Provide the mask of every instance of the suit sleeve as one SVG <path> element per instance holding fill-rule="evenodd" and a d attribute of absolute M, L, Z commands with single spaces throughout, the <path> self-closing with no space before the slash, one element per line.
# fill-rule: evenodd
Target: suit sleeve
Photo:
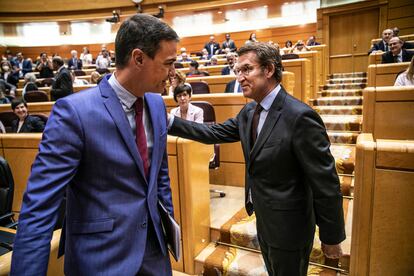
<path fill-rule="evenodd" d="M 72 80 L 70 75 L 68 74 L 62 74 L 61 77 L 60 81 L 59 79 L 60 85 L 60 87 L 58 88 L 54 88 L 52 91 L 55 96 L 59 96 L 60 97 L 65 96 L 71 93 L 73 89 L 72 86 Z M 56 81 L 58 81 L 57 79 Z"/>
<path fill-rule="evenodd" d="M 32 117 L 31 125 L 32 125 L 33 132 L 39 132 L 39 133 L 43 132 L 44 128 L 45 128 L 45 124 L 44 123 L 40 118 L 36 117 Z"/>
<path fill-rule="evenodd" d="M 168 134 L 173 135 L 207 144 L 211 144 L 228 143 L 240 141 L 238 123 L 238 119 L 236 118 L 229 119 L 222 124 L 208 125 L 198 123 L 185 120 L 178 117 L 174 117 L 174 121 L 170 128 Z"/>
<path fill-rule="evenodd" d="M 340 189 L 340 185 L 335 166 L 335 161 L 330 152 L 330 143 L 326 133 L 325 127 L 319 115 L 314 110 L 307 110 L 298 116 L 295 121 L 293 143 L 294 151 L 305 173 L 305 180 L 312 190 L 314 203 L 313 201 L 316 222 L 320 229 L 320 238 L 323 243 L 328 244 L 338 244 L 345 239 L 345 233 L 342 200 L 342 195 Z"/>
<path fill-rule="evenodd" d="M 46 275 L 50 250 L 50 242 L 57 219 L 58 210 L 67 186 L 75 175 L 82 156 L 83 146 L 83 130 L 77 113 L 68 101 L 64 99 L 55 104 L 47 126 L 43 134 L 43 138 L 39 148 L 39 152 L 33 164 L 31 173 L 23 199 L 22 207 L 19 219 L 19 225 L 14 244 L 11 269 L 11 275 Z"/>

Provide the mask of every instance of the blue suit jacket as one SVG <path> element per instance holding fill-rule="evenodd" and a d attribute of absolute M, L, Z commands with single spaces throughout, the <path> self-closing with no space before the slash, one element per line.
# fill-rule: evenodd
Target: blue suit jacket
<path fill-rule="evenodd" d="M 145 98 L 152 124 L 154 137 L 149 177 L 147 181 L 144 175 L 142 162 L 131 129 L 119 100 L 105 77 L 97 87 L 61 99 L 55 104 L 43 135 L 38 154 L 33 165 L 19 220 L 19 226 L 14 245 L 11 275 L 46 275 L 52 231 L 56 221 L 58 207 L 65 192 L 67 197 L 66 220 L 65 275 L 135 275 L 141 266 L 147 238 L 148 222 L 153 223 L 163 254 L 167 254 L 164 238 L 162 232 L 157 204 L 159 199 L 165 205 L 168 211 L 173 212 L 170 186 L 169 182 L 166 146 L 167 132 L 165 107 L 162 99 L 159 95 L 147 93 Z M 158 268 L 154 267 L 155 275 Z"/>

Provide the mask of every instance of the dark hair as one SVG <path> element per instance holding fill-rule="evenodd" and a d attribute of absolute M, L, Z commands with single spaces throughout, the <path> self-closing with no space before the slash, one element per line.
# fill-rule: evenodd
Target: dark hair
<path fill-rule="evenodd" d="M 249 40 L 252 40 L 252 36 L 256 34 L 254 33 L 250 33 Z"/>
<path fill-rule="evenodd" d="M 281 57 L 277 48 L 273 45 L 266 43 L 257 42 L 259 43 L 249 44 L 241 47 L 238 51 L 239 57 L 253 51 L 256 55 L 256 60 L 262 68 L 274 67 L 275 71 L 273 76 L 277 82 L 281 82 L 282 78 L 282 72 L 283 70 Z"/>
<path fill-rule="evenodd" d="M 191 61 L 189 65 L 192 67 L 195 67 L 195 69 L 198 69 L 199 65 L 200 64 L 196 61 L 195 60 Z"/>
<path fill-rule="evenodd" d="M 185 92 L 191 97 L 192 91 L 192 89 L 190 85 L 186 84 L 180 84 L 174 89 L 173 96 L 175 101 L 178 102 L 177 100 L 177 96 L 182 93 Z"/>
<path fill-rule="evenodd" d="M 60 68 L 63 64 L 64 66 L 64 62 L 63 59 L 59 56 L 54 56 L 52 60 L 52 63 L 56 63 Z"/>
<path fill-rule="evenodd" d="M 47 57 L 47 53 L 45 52 L 41 52 L 39 56 L 39 57 L 43 57 L 42 56 L 44 53 Z"/>
<path fill-rule="evenodd" d="M 292 47 L 293 44 L 291 40 L 287 40 L 285 43 L 285 47 L 286 47 Z M 289 43 L 289 46 L 288 45 Z"/>
<path fill-rule="evenodd" d="M 19 99 L 13 99 L 11 103 L 11 107 L 13 111 L 15 110 L 18 105 L 23 104 L 24 104 L 25 107 L 27 107 L 27 105 L 26 101 L 23 100 L 25 99 L 19 98 L 21 99 L 17 98 Z"/>
<path fill-rule="evenodd" d="M 179 38 L 177 34 L 169 25 L 150 15 L 140 14 L 136 14 L 123 22 L 118 31 L 115 39 L 116 67 L 118 68 L 122 68 L 126 66 L 133 50 L 138 48 L 151 58 L 154 58 L 160 47 L 160 41 L 179 41 Z"/>

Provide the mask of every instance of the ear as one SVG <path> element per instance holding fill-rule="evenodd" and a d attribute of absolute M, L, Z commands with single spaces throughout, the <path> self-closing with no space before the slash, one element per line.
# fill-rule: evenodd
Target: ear
<path fill-rule="evenodd" d="M 276 69 L 274 64 L 267 66 L 264 71 L 266 77 L 268 78 L 272 78 L 272 77 L 274 74 Z"/>
<path fill-rule="evenodd" d="M 142 67 L 143 66 L 144 58 L 144 54 L 142 50 L 140 49 L 134 49 L 131 53 L 131 57 L 130 62 L 135 65 L 134 66 L 138 67 Z"/>

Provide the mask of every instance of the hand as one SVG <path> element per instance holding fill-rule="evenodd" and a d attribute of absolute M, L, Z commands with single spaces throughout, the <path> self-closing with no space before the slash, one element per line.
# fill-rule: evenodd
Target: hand
<path fill-rule="evenodd" d="M 324 254 L 327 258 L 334 259 L 338 259 L 342 256 L 342 252 L 341 245 L 339 244 L 333 245 L 329 245 L 322 243 L 322 245 L 321 247 Z"/>

